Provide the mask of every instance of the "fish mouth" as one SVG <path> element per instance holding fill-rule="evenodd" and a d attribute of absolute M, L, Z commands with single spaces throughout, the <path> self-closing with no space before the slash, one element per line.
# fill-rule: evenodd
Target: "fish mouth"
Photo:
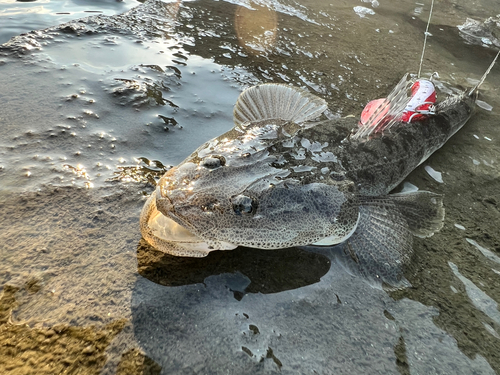
<path fill-rule="evenodd" d="M 175 255 L 202 256 L 206 256 L 210 251 L 219 250 L 230 250 L 238 247 L 235 244 L 209 239 L 202 238 L 196 234 L 188 227 L 189 223 L 184 223 L 180 218 L 175 215 L 175 211 L 168 198 L 162 197 L 158 190 L 155 198 L 153 196 L 153 208 L 147 220 L 147 225 L 156 245 L 161 244 L 161 250 Z M 167 203 L 168 209 L 157 207 L 159 197 L 162 203 Z M 165 204 L 160 205 L 165 207 Z"/>
<path fill-rule="evenodd" d="M 153 235 L 166 241 L 177 242 L 185 242 L 189 243 L 198 242 L 205 242 L 202 238 L 197 236 L 179 223 L 171 218 L 166 216 L 160 211 L 157 210 L 151 214 L 148 223 L 148 225 L 151 230 Z"/>

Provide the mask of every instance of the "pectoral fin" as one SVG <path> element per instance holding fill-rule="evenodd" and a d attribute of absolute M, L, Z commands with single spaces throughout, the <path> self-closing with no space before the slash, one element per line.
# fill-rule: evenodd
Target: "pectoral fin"
<path fill-rule="evenodd" d="M 350 271 L 363 276 L 379 285 L 384 282 L 394 287 L 405 287 L 410 285 L 402 275 L 406 265 L 410 264 L 413 240 L 411 232 L 405 219 L 393 203 L 385 201 L 383 205 L 369 205 L 360 207 L 360 217 L 357 228 L 353 235 L 341 245 L 342 251 L 337 253 L 337 260 Z"/>
<path fill-rule="evenodd" d="M 398 209 L 403 215 L 407 222 L 410 230 L 415 236 L 423 238 L 431 236 L 443 227 L 445 212 L 441 195 L 426 191 L 417 191 L 417 192 L 394 194 L 388 196 L 396 205 Z"/>
<path fill-rule="evenodd" d="M 365 197 L 361 199 L 360 216 L 356 230 L 346 241 L 338 246 L 341 250 L 334 253 L 335 259 L 352 272 L 363 276 L 379 285 L 383 282 L 397 288 L 409 286 L 409 282 L 404 277 L 404 272 L 411 264 L 413 236 L 428 237 L 443 226 L 444 211 L 441 195 L 424 191 L 417 192 L 390 195 L 382 197 Z"/>

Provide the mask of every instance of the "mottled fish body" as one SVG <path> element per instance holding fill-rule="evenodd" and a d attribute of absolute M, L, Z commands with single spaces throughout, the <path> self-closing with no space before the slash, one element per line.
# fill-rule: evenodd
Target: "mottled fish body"
<path fill-rule="evenodd" d="M 396 120 L 408 101 L 405 77 L 379 109 L 395 118 L 381 127 L 370 123 L 359 126 L 354 116 L 313 122 L 327 107 L 325 101 L 300 89 L 285 85 L 267 84 L 252 87 L 241 94 L 234 109 L 235 128 L 201 146 L 180 164 L 167 172 L 159 182 L 156 190 L 147 201 L 141 216 L 141 230 L 144 238 L 159 250 L 178 256 L 204 256 L 214 250 L 228 250 L 240 246 L 268 249 L 277 249 L 295 246 L 330 246 L 342 244 L 344 251 L 362 274 L 396 285 L 402 280 L 402 267 L 409 262 L 412 251 L 412 235 L 429 236 L 442 227 L 444 213 L 441 196 L 424 191 L 402 194 L 388 194 L 413 170 L 439 148 L 468 121 L 473 112 L 477 88 L 448 98 L 436 105 L 432 113 L 423 120 L 409 123 Z"/>

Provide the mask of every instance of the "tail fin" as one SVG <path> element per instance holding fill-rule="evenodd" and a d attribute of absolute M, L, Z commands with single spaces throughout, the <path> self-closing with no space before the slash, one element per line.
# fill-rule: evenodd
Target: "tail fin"
<path fill-rule="evenodd" d="M 495 64 L 500 54 L 500 51 L 499 51 L 488 68 L 479 81 L 476 86 L 469 91 L 468 95 L 471 96 L 477 91 L 484 81 L 491 70 Z"/>

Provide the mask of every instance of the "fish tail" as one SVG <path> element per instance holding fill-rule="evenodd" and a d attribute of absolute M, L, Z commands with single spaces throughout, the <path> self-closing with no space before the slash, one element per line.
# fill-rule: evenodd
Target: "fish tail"
<path fill-rule="evenodd" d="M 500 51 L 499 51 L 488 68 L 479 81 L 476 85 L 476 86 L 471 89 L 468 94 L 471 97 L 473 97 L 476 93 L 480 86 L 482 85 L 486 78 L 489 73 L 495 64 L 500 54 Z"/>

